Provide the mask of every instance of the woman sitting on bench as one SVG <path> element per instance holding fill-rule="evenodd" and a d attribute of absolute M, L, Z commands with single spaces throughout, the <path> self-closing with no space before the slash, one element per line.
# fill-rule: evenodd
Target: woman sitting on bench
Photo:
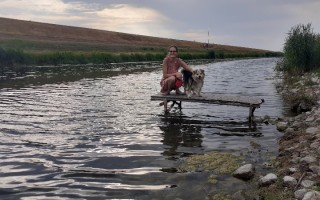
<path fill-rule="evenodd" d="M 194 70 L 189 66 L 181 59 L 177 57 L 178 48 L 175 46 L 171 46 L 169 49 L 167 56 L 164 58 L 163 63 L 163 75 L 162 79 L 160 83 L 161 87 L 160 93 L 163 95 L 167 95 L 170 94 L 170 91 L 175 90 L 177 95 L 178 94 L 182 94 L 182 93 L 179 89 L 182 85 L 183 83 L 182 78 L 183 80 L 182 74 L 178 71 L 181 67 L 188 71 L 192 72 Z"/>

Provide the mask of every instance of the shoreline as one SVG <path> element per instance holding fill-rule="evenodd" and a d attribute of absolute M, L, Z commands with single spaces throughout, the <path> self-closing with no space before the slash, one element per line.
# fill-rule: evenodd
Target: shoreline
<path fill-rule="evenodd" d="M 283 87 L 280 92 L 282 95 L 293 96 L 301 94 L 308 98 L 317 99 L 317 102 L 314 106 L 303 101 L 298 102 L 298 110 L 304 111 L 293 117 L 285 117 L 276 124 L 278 130 L 285 134 L 280 138 L 278 145 L 279 147 L 279 153 L 274 162 L 274 170 L 278 178 L 275 182 L 260 189 L 260 192 L 266 194 L 277 193 L 285 199 L 299 199 L 307 200 L 320 199 L 320 116 L 320 101 L 319 97 L 320 93 L 320 79 L 312 73 L 301 77 L 299 81 L 292 85 L 282 85 Z M 305 84 L 312 79 L 313 84 L 311 85 Z M 292 105 L 293 107 L 297 105 Z"/>

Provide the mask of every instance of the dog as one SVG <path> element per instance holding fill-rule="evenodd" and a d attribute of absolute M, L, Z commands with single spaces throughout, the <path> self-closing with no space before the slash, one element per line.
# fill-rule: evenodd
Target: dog
<path fill-rule="evenodd" d="M 205 73 L 203 69 L 197 69 L 192 72 L 190 72 L 186 70 L 182 70 L 184 86 L 184 90 L 188 98 L 194 95 L 201 97 L 201 91 L 204 83 Z"/>

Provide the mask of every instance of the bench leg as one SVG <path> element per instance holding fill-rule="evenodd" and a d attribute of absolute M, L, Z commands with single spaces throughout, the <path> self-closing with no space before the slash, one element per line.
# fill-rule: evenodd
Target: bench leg
<path fill-rule="evenodd" d="M 168 101 L 166 99 L 163 101 L 164 111 L 166 113 L 168 113 L 169 112 L 167 106 Z"/>
<path fill-rule="evenodd" d="M 254 107 L 250 107 L 249 110 L 249 122 L 252 123 L 253 118 L 255 109 L 257 108 Z"/>
<path fill-rule="evenodd" d="M 178 106 L 181 111 L 182 107 L 182 101 L 178 102 L 180 103 L 177 102 Z"/>
<path fill-rule="evenodd" d="M 163 102 L 159 103 L 159 106 L 162 106 L 163 104 L 164 108 L 164 112 L 167 113 L 172 109 L 175 104 L 177 104 L 179 109 L 181 110 L 182 108 L 182 104 L 181 100 L 179 103 L 176 101 L 172 101 L 172 103 L 168 109 L 168 105 L 167 107 L 168 103 L 169 102 L 171 101 L 165 100 Z"/>
<path fill-rule="evenodd" d="M 168 110 L 170 111 L 176 103 L 176 101 L 172 101 L 172 104 L 171 104 L 169 109 Z"/>

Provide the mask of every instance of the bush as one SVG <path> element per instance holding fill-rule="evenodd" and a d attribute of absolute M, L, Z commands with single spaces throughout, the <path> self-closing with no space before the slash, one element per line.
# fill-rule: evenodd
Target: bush
<path fill-rule="evenodd" d="M 217 53 L 216 58 L 220 59 L 224 59 L 225 57 L 225 56 L 224 52 L 218 52 L 218 55 Z"/>
<path fill-rule="evenodd" d="M 314 50 L 314 55 L 313 59 L 314 59 L 313 61 L 318 69 L 319 67 L 320 69 L 320 37 L 319 33 L 316 37 L 315 41 Z"/>
<path fill-rule="evenodd" d="M 299 25 L 292 27 L 286 39 L 284 47 L 284 70 L 291 71 L 299 71 L 306 72 L 311 70 L 316 67 L 316 63 L 314 63 L 315 56 L 315 52 L 316 36 L 313 32 L 310 24 L 304 25 L 299 23 Z"/>
<path fill-rule="evenodd" d="M 19 50 L 10 50 L 12 49 L 6 50 L 0 47 L 0 67 L 9 67 L 14 66 L 18 64 L 24 64 L 30 62 L 30 59 L 23 51 Z"/>
<path fill-rule="evenodd" d="M 211 59 L 215 59 L 215 51 L 214 50 L 210 50 L 209 52 L 208 50 L 208 58 Z"/>

